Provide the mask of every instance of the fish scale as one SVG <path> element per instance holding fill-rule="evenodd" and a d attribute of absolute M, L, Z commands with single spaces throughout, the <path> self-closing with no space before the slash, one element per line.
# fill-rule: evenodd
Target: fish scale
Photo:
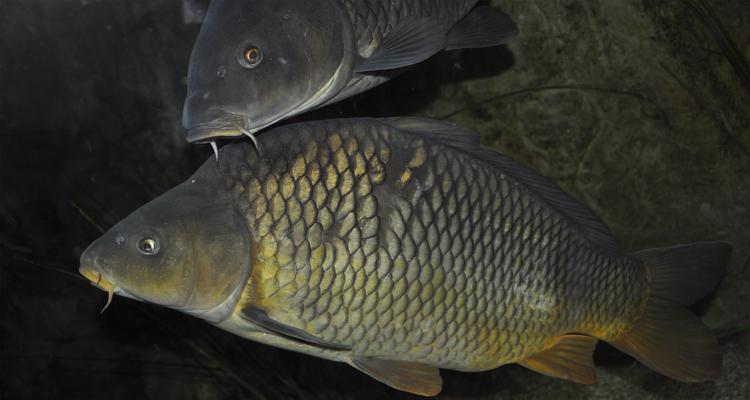
<path fill-rule="evenodd" d="M 342 3 L 351 23 L 356 50 L 359 57 L 368 58 L 378 49 L 385 38 L 407 17 L 441 17 L 445 23 L 457 23 L 476 4 L 478 0 L 397 0 L 393 1 L 371 0 L 336 0 Z M 397 75 L 398 71 L 379 71 L 373 74 L 355 74 L 338 95 L 330 101 L 339 101 L 359 92 L 368 90 L 385 82 Z"/>
<path fill-rule="evenodd" d="M 463 16 L 476 4 L 478 0 L 395 0 L 391 1 L 373 0 L 337 0 L 343 4 L 354 29 L 358 49 L 361 56 L 368 57 L 377 48 L 380 43 L 405 16 L 429 16 L 452 17 L 457 20 Z"/>
<path fill-rule="evenodd" d="M 345 363 L 395 388 L 422 395 L 437 395 L 443 385 L 437 368 L 478 371 L 513 362 L 550 376 L 587 384 L 597 381 L 591 358 L 597 340 L 606 340 L 663 375 L 685 382 L 702 382 L 720 377 L 722 352 L 707 327 L 684 307 L 715 289 L 724 272 L 732 249 L 727 242 L 704 242 L 623 254 L 608 229 L 595 215 L 539 176 L 504 156 L 478 147 L 478 134 L 454 125 L 422 118 L 333 120 L 290 125 L 261 136 L 262 157 L 250 142 L 225 146 L 218 161 L 208 160 L 190 179 L 137 210 L 90 245 L 81 256 L 80 273 L 104 291 L 181 310 L 248 339 Z"/>
<path fill-rule="evenodd" d="M 639 310 L 645 288 L 644 272 L 634 260 L 604 256 L 565 219 L 518 182 L 489 165 L 453 148 L 383 125 L 367 130 L 357 125 L 338 125 L 320 122 L 299 133 L 291 128 L 277 132 L 274 141 L 263 142 L 265 157 L 259 158 L 250 146 L 232 147 L 222 158 L 222 167 L 234 191 L 237 210 L 256 210 L 247 216 L 258 251 L 252 255 L 252 274 L 238 309 L 250 304 L 264 309 L 272 318 L 326 340 L 352 346 L 352 354 L 414 359 L 443 367 L 464 370 L 486 369 L 522 359 L 544 348 L 551 339 L 568 332 L 596 333 L 603 337 L 612 336 L 609 326 L 614 319 L 630 321 Z"/>

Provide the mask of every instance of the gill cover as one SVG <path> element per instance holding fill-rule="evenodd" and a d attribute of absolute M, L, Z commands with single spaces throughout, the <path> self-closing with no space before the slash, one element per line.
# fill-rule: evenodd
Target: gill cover
<path fill-rule="evenodd" d="M 86 249 L 81 258 L 81 273 L 90 278 L 97 277 L 115 288 L 115 292 L 144 301 L 174 308 L 215 322 L 227 316 L 249 274 L 249 254 L 248 233 L 244 219 L 235 210 L 222 186 L 216 162 L 211 160 L 203 165 L 191 178 L 137 210 L 109 230 Z"/>
<path fill-rule="evenodd" d="M 322 95 L 333 90 L 334 79 L 346 56 L 344 30 L 348 28 L 335 1 L 281 0 L 213 0 L 210 6 L 191 56 L 188 74 L 188 93 L 184 108 L 183 125 L 188 131 L 188 140 L 192 142 L 206 142 L 213 138 L 242 136 L 241 128 L 252 133 L 275 122 L 314 107 L 325 100 Z"/>

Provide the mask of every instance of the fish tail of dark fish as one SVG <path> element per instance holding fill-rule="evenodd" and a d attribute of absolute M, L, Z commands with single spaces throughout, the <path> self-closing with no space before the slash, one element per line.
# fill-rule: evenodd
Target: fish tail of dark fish
<path fill-rule="evenodd" d="M 453 27 L 448 34 L 445 49 L 449 50 L 465 48 L 477 48 L 498 46 L 518 36 L 519 32 L 518 27 L 511 17 L 498 9 L 488 6 L 479 6 L 474 9 Z"/>
<path fill-rule="evenodd" d="M 665 248 L 646 250 L 633 255 L 644 262 L 648 270 L 650 293 L 643 312 L 633 325 L 611 343 L 659 373 L 683 382 L 699 382 L 717 379 L 721 372 L 722 356 L 716 339 L 698 317 L 688 310 L 687 306 L 704 297 L 716 288 L 724 273 L 732 250 L 731 244 L 724 242 L 704 242 Z"/>

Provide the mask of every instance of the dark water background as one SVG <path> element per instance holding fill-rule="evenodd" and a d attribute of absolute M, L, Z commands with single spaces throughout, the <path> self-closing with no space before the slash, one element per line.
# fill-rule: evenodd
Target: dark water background
<path fill-rule="evenodd" d="M 98 315 L 106 296 L 77 275 L 78 255 L 87 244 L 134 209 L 186 178 L 210 155 L 209 147 L 186 145 L 180 121 L 188 58 L 207 0 L 0 0 L 0 399 L 37 398 L 185 399 L 274 398 L 408 398 L 346 366 L 252 343 L 175 312 L 118 298 L 106 313 Z M 484 144 L 524 162 L 555 181 L 602 216 L 628 250 L 713 239 L 727 239 L 736 246 L 727 277 L 715 295 L 695 308 L 720 336 L 725 355 L 724 374 L 717 382 L 689 386 L 664 378 L 603 344 L 597 349 L 598 385 L 584 386 L 547 378 L 513 365 L 477 375 L 444 371 L 444 398 L 466 399 L 599 398 L 746 398 L 750 392 L 750 94 L 750 4 L 745 0 L 500 0 L 492 1 L 515 17 L 523 36 L 506 48 L 442 53 L 391 83 L 339 105 L 307 115 L 302 118 L 415 115 L 442 118 L 479 130 Z"/>

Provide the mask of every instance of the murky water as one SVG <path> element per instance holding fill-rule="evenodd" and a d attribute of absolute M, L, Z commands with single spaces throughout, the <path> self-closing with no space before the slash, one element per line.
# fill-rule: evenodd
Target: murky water
<path fill-rule="evenodd" d="M 77 274 L 78 257 L 84 247 L 110 226 L 142 204 L 186 178 L 212 153 L 208 146 L 187 146 L 180 123 L 188 57 L 207 1 L 2 0 L 0 8 L 0 276 L 0 399 L 33 398 L 306 398 L 407 398 L 349 367 L 245 341 L 176 312 L 117 298 L 105 314 L 98 314 L 107 297 Z M 695 308 L 720 335 L 725 356 L 723 377 L 716 382 L 689 386 L 660 376 L 613 349 L 601 344 L 596 353 L 598 384 L 586 386 L 548 378 L 513 365 L 477 375 L 445 371 L 443 398 L 482 399 L 561 398 L 740 398 L 750 392 L 750 228 L 750 31 L 746 29 L 750 8 L 746 1 L 670 0 L 666 1 L 498 0 L 492 1 L 513 16 L 521 28 L 521 38 L 502 48 L 441 53 L 379 89 L 299 118 L 414 115 L 446 119 L 481 132 L 483 145 L 512 156 L 547 176 L 597 212 L 609 224 L 627 251 L 718 238 L 736 246 L 727 277 L 715 295 Z"/>

